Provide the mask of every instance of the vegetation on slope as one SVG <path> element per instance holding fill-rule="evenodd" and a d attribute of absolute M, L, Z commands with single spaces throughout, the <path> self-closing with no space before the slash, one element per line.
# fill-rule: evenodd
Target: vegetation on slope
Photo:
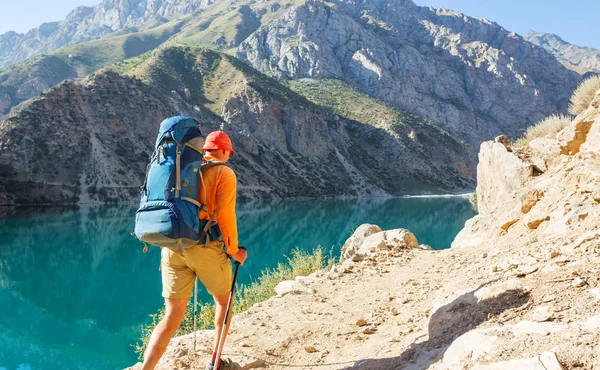
<path fill-rule="evenodd" d="M 596 75 L 582 81 L 573 94 L 571 98 L 569 109 L 570 114 L 577 115 L 587 109 L 594 98 L 597 92 L 600 88 L 600 76 Z"/>
<path fill-rule="evenodd" d="M 533 139 L 544 137 L 554 138 L 560 131 L 572 123 L 573 119 L 571 116 L 559 114 L 560 115 L 552 115 L 533 125 L 528 128 L 523 136 L 515 142 L 515 147 L 524 147 L 530 143 Z"/>

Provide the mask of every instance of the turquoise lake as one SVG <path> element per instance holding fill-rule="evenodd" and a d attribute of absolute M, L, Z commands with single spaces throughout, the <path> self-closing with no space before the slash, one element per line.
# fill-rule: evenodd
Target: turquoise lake
<path fill-rule="evenodd" d="M 136 362 L 136 356 L 131 345 L 139 340 L 141 326 L 149 321 L 149 314 L 156 312 L 162 305 L 159 265 L 160 252 L 157 247 L 144 254 L 143 245 L 132 236 L 135 205 L 90 206 L 68 209 L 47 208 L 0 210 L 0 251 L 0 370 L 121 369 Z M 377 224 L 384 229 L 409 228 L 420 242 L 441 249 L 447 248 L 468 219 L 474 215 L 467 199 L 461 197 L 343 200 L 317 200 L 244 203 L 237 206 L 240 242 L 250 250 L 247 262 L 240 270 L 238 282 L 248 283 L 260 275 L 260 271 L 278 265 L 295 247 L 309 251 L 319 245 L 332 256 L 339 256 L 341 246 L 356 227 L 363 223 Z M 202 290 L 201 301 L 210 297 Z"/>

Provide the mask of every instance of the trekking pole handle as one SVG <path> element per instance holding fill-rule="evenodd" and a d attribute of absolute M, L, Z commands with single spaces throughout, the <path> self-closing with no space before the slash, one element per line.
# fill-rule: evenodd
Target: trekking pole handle
<path fill-rule="evenodd" d="M 248 250 L 243 246 L 239 246 L 238 248 L 243 250 L 246 251 Z M 235 261 L 236 266 L 240 266 L 241 264 L 237 261 Z"/>
<path fill-rule="evenodd" d="M 238 249 L 243 249 L 241 250 L 247 251 L 247 249 L 243 246 L 239 246 Z M 238 266 L 242 265 L 237 261 L 235 261 L 235 265 Z M 231 255 L 229 255 L 227 256 L 231 259 L 233 259 Z"/>

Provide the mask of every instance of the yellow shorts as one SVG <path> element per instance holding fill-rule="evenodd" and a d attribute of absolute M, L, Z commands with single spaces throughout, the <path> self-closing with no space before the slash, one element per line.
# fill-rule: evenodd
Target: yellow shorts
<path fill-rule="evenodd" d="M 223 241 L 215 241 L 205 245 L 198 245 L 184 250 L 182 255 L 167 248 L 162 248 L 161 259 L 162 283 L 163 287 L 162 294 L 164 298 L 179 299 L 189 299 L 193 294 L 193 288 L 196 275 L 211 295 L 217 296 L 229 293 L 231 289 L 232 281 L 232 267 L 228 257 L 223 249 L 224 245 Z"/>

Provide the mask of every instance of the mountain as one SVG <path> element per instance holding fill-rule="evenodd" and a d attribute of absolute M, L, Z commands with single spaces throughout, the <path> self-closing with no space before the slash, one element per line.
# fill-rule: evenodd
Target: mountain
<path fill-rule="evenodd" d="M 162 118 L 178 114 L 192 115 L 201 122 L 203 133 L 219 128 L 229 131 L 238 152 L 231 163 L 239 178 L 240 199 L 304 197 L 373 196 L 464 191 L 473 186 L 473 164 L 463 144 L 425 119 L 388 107 L 355 90 L 351 97 L 357 110 L 379 115 L 378 119 L 361 118 L 357 113 L 347 112 L 346 118 L 310 101 L 274 80 L 253 70 L 233 57 L 213 51 L 183 47 L 169 47 L 155 52 L 135 69 L 140 78 L 123 76 L 110 71 L 102 72 L 83 80 L 67 81 L 22 104 L 0 123 L 0 204 L 15 204 L 117 202 L 137 199 L 158 126 Z M 332 90 L 321 94 L 331 96 L 339 86 L 333 83 Z"/>
<path fill-rule="evenodd" d="M 83 149 L 93 143 L 91 135 L 103 125 L 116 126 L 117 117 L 125 122 L 122 130 L 155 132 L 156 118 L 177 113 L 198 114 L 208 128 L 225 127 L 253 158 L 238 156 L 251 170 L 239 165 L 242 176 L 252 180 L 241 193 L 248 197 L 343 196 L 453 192 L 468 189 L 473 185 L 477 149 L 482 142 L 504 133 L 516 139 L 528 126 L 553 113 L 566 111 L 570 95 L 582 77 L 561 65 L 554 56 L 493 22 L 475 19 L 450 10 L 419 7 L 409 0 L 349 1 L 286 0 L 242 1 L 225 0 L 217 2 L 193 2 L 187 7 L 176 1 L 104 2 L 90 11 L 95 22 L 82 22 L 79 27 L 110 23 L 115 25 L 109 35 L 96 40 L 70 45 L 0 70 L 0 151 L 32 157 L 21 150 L 30 144 L 41 147 L 50 145 L 61 160 L 73 155 L 53 138 L 63 132 L 63 121 L 77 122 L 82 145 L 77 167 L 104 157 L 88 158 Z M 111 173 L 95 168 L 97 181 L 81 181 L 81 172 L 54 169 L 59 175 L 44 176 L 53 165 L 40 162 L 32 173 L 32 162 L 4 162 L 2 175 L 25 173 L 22 178 L 4 181 L 6 199 L 19 202 L 26 198 L 18 193 L 23 181 L 52 182 L 49 178 L 67 179 L 71 187 L 60 188 L 48 200 L 53 202 L 111 201 L 133 199 L 135 191 L 127 192 L 106 179 Z M 128 172 L 121 180 L 132 186 L 139 180 L 144 155 L 150 153 L 151 136 L 129 136 L 137 149 L 139 171 Z M 146 102 L 127 96 L 131 78 L 144 85 L 143 96 L 158 103 L 151 115 L 141 109 Z M 217 65 L 205 65 L 202 55 L 215 49 Z M 98 83 L 109 86 L 110 93 L 98 97 Z M 47 135 L 36 133 L 32 122 L 44 125 Z M 17 133 L 33 140 L 18 147 Z M 261 176 L 277 165 L 277 177 Z M 86 194 L 81 191 L 90 187 L 99 194 Z M 99 99 L 104 99 L 113 109 L 106 110 Z M 130 126 L 134 121 L 144 121 L 144 126 Z M 319 170 L 324 165 L 331 166 L 331 172 Z"/>
<path fill-rule="evenodd" d="M 589 72 L 600 73 L 600 50 L 581 46 L 573 45 L 561 39 L 558 35 L 547 33 L 542 33 L 531 31 L 524 35 L 524 39 L 543 48 L 554 55 L 564 65 L 568 68 L 576 71 L 581 74 L 585 74 Z"/>
<path fill-rule="evenodd" d="M 409 0 L 333 0 L 329 2 L 309 1 L 294 8 L 270 24 L 262 26 L 240 45 L 236 55 L 257 69 L 284 78 L 336 78 L 341 79 L 390 104 L 432 120 L 435 124 L 464 139 L 477 148 L 480 142 L 500 134 L 506 134 L 512 137 L 520 136 L 521 130 L 553 111 L 565 111 L 570 94 L 580 81 L 580 77 L 564 68 L 553 56 L 492 22 L 476 19 L 448 10 L 419 7 Z"/>
<path fill-rule="evenodd" d="M 123 0 L 105 0 L 96 7 L 78 7 L 69 13 L 64 21 L 45 23 L 39 27 L 31 30 L 24 34 L 10 32 L 0 35 L 0 67 L 7 66 L 50 51 L 69 45 L 96 39 L 126 28 L 134 28 L 151 20 L 157 22 L 166 21 L 166 17 L 194 12 L 215 2 L 215 0 L 139 0 L 135 1 Z"/>

